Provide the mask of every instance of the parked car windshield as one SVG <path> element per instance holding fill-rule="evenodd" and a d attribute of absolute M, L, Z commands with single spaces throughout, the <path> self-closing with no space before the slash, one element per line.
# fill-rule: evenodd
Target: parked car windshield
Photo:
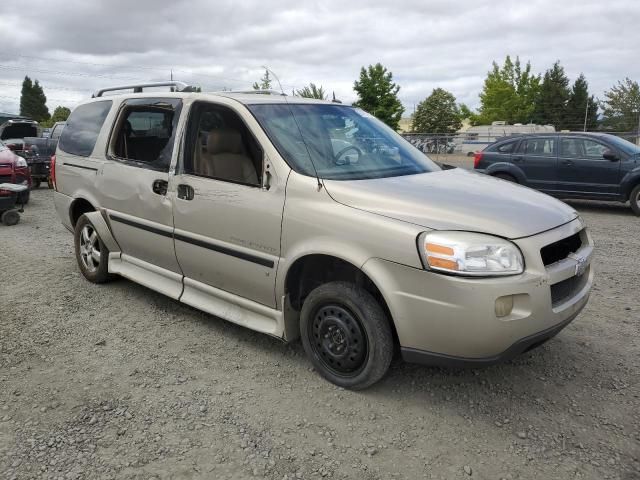
<path fill-rule="evenodd" d="M 640 154 L 640 147 L 636 145 L 625 139 L 616 136 L 610 135 L 608 138 L 609 141 L 618 148 L 628 154 L 633 155 Z"/>
<path fill-rule="evenodd" d="M 359 109 L 340 105 L 310 104 L 255 104 L 248 106 L 280 153 L 294 170 L 307 176 L 318 176 L 325 179 L 350 180 L 389 177 L 438 171 L 440 167 L 391 129 L 371 115 Z"/>

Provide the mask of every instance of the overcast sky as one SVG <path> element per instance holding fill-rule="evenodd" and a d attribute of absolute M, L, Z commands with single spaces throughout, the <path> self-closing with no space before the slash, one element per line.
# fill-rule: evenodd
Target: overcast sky
<path fill-rule="evenodd" d="M 640 6 L 636 0 L 571 0 L 485 1 L 407 0 L 295 1 L 195 0 L 188 2 L 157 0 L 1 0 L 0 5 L 0 111 L 18 112 L 21 80 L 27 75 L 38 79 L 44 88 L 51 112 L 57 104 L 72 107 L 99 87 L 142 81 L 166 80 L 173 68 L 174 78 L 202 86 L 204 90 L 246 89 L 262 75 L 261 65 L 267 65 L 278 74 L 286 92 L 314 81 L 346 102 L 354 101 L 353 82 L 358 77 L 361 66 L 380 62 L 392 71 L 407 113 L 436 87 L 446 88 L 471 107 L 478 107 L 478 95 L 493 60 L 502 61 L 507 54 L 531 61 L 535 72 L 542 72 L 556 60 L 560 60 L 571 80 L 583 71 L 595 96 L 602 97 L 604 91 L 626 76 L 640 81 Z"/>

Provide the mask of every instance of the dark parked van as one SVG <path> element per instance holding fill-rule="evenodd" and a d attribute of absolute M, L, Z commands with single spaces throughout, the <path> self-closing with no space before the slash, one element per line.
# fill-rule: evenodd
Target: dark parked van
<path fill-rule="evenodd" d="M 474 168 L 480 172 L 530 187 L 559 198 L 575 198 L 624 202 L 629 201 L 635 214 L 640 216 L 640 147 L 624 139 L 608 134 L 586 133 L 555 133 L 504 138 L 496 142 L 475 155 Z"/>

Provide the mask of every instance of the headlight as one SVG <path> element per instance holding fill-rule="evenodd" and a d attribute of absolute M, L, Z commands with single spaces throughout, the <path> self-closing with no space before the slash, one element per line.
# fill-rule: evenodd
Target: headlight
<path fill-rule="evenodd" d="M 493 276 L 521 274 L 524 270 L 524 262 L 522 254 L 515 244 L 507 240 L 490 235 L 467 232 L 447 231 L 436 231 L 422 233 L 419 238 L 418 245 L 425 267 L 431 270 L 466 276 Z"/>
<path fill-rule="evenodd" d="M 15 165 L 19 168 L 22 167 L 26 167 L 28 166 L 27 162 L 24 158 L 20 157 L 18 157 L 18 158 Z"/>

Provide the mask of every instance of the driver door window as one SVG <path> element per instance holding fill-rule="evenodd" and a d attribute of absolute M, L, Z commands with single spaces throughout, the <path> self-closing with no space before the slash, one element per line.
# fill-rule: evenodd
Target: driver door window
<path fill-rule="evenodd" d="M 193 110 L 188 135 L 188 143 L 184 164 L 184 173 L 235 183 L 253 186 L 260 186 L 261 182 L 263 153 L 257 142 L 237 114 L 227 107 L 208 104 L 195 104 Z"/>

